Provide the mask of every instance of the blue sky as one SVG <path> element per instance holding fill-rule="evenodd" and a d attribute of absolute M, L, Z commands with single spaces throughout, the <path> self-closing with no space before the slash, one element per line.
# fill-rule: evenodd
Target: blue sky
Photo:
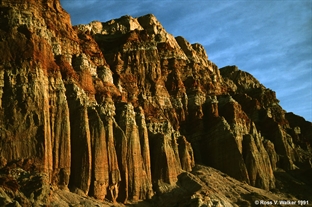
<path fill-rule="evenodd" d="M 127 14 L 136 17 L 150 13 L 154 14 L 168 32 L 176 36 L 182 36 L 192 43 L 198 42 L 204 46 L 210 60 L 217 64 L 219 68 L 229 65 L 236 65 L 242 70 L 249 72 L 268 88 L 275 91 L 282 107 L 288 112 L 292 112 L 303 117 L 308 121 L 312 121 L 312 0 L 248 0 L 238 1 L 223 0 L 219 1 L 199 0 L 165 0 L 153 1 L 147 0 L 143 1 L 135 0 L 61 0 L 62 7 L 71 15 L 72 24 L 86 24 L 94 20 L 98 20 L 104 22 Z"/>

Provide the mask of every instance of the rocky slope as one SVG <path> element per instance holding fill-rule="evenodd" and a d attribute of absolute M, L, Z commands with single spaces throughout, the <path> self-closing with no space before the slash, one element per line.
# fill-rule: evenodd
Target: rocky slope
<path fill-rule="evenodd" d="M 174 37 L 165 30 L 155 16 L 149 14 L 138 18 L 126 16 L 103 23 L 97 21 L 72 27 L 69 16 L 62 8 L 58 0 L 33 1 L 17 0 L 1 0 L 0 5 L 0 149 L 0 204 L 4 206 L 37 206 L 41 205 L 64 206 L 109 206 L 118 203 L 152 206 L 230 206 L 253 205 L 254 199 L 309 199 L 312 203 L 309 175 L 311 168 L 312 123 L 294 114 L 285 112 L 279 105 L 274 92 L 261 84 L 251 75 L 232 66 L 219 69 L 208 57 L 201 44 L 191 44 L 182 37 Z M 288 187 L 294 181 L 304 192 L 297 192 Z"/>

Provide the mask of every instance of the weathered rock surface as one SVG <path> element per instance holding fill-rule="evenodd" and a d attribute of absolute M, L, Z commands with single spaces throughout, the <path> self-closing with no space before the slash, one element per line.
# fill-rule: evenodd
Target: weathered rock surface
<path fill-rule="evenodd" d="M 274 92 L 261 84 L 251 75 L 240 70 L 235 65 L 220 69 L 210 61 L 203 47 L 199 44 L 191 44 L 182 37 L 174 37 L 165 30 L 156 17 L 150 14 L 137 18 L 126 16 L 106 22 L 92 22 L 87 25 L 71 26 L 69 15 L 62 9 L 58 0 L 36 1 L 14 0 L 2 0 L 0 4 L 0 113 L 0 204 L 4 206 L 54 205 L 67 206 L 117 205 L 117 202 L 132 204 L 147 200 L 141 205 L 180 206 L 250 206 L 254 199 L 284 199 L 284 193 L 279 187 L 287 186 L 280 177 L 296 171 L 309 172 L 312 166 L 311 162 L 312 124 L 300 117 L 284 111 L 279 105 Z M 195 166 L 195 163 L 211 166 L 223 172 L 201 166 Z M 270 194 L 268 190 L 276 190 L 280 194 Z M 211 176 L 218 176 L 218 183 L 211 185 L 217 180 Z M 96 198 L 84 200 L 85 195 Z M 237 188 L 230 182 L 242 187 Z M 220 187 L 229 184 L 228 188 Z M 226 177 L 225 173 L 234 178 Z"/>

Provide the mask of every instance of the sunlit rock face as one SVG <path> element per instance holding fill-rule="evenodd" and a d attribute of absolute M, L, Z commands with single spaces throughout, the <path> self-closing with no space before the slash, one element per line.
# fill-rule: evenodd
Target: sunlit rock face
<path fill-rule="evenodd" d="M 213 167 L 240 181 L 267 190 L 275 188 L 275 177 L 273 171 L 278 170 L 311 169 L 311 123 L 291 113 L 286 113 L 279 105 L 274 92 L 260 84 L 253 76 L 240 70 L 235 65 L 220 69 L 212 62 L 200 44 L 191 44 L 182 37 L 175 37 L 168 33 L 154 15 L 149 14 L 138 18 L 127 16 L 105 22 L 92 22 L 87 25 L 79 25 L 72 27 L 69 16 L 61 7 L 57 0 L 42 1 L 2 0 L 0 6 L 0 116 L 0 160 L 1 176 L 10 178 L 0 180 L 0 189 L 10 186 L 10 190 L 23 192 L 25 197 L 9 196 L 1 191 L 8 204 L 14 200 L 28 204 L 46 204 L 73 205 L 68 201 L 53 199 L 51 192 L 71 191 L 81 195 L 88 195 L 100 200 L 108 199 L 113 202 L 129 203 L 153 198 L 181 187 L 185 188 L 190 180 L 196 183 L 194 189 L 202 189 L 203 184 L 191 173 L 196 163 Z M 31 199 L 22 181 L 13 174 L 13 169 L 21 170 L 20 176 L 26 176 L 32 184 L 31 174 L 37 172 L 44 190 L 41 195 Z"/>

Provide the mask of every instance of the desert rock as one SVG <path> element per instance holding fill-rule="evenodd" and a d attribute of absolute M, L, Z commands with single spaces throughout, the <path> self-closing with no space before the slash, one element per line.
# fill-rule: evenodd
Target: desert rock
<path fill-rule="evenodd" d="M 191 44 L 181 36 L 175 37 L 167 32 L 154 15 L 148 14 L 137 18 L 125 16 L 105 22 L 95 21 L 85 25 L 71 26 L 69 15 L 62 8 L 58 0 L 36 1 L 17 0 L 13 1 L 3 0 L 0 4 L 0 46 L 1 50 L 0 69 L 0 205 L 6 206 L 53 205 L 70 206 L 74 205 L 93 206 L 131 205 L 142 201 L 145 205 L 214 206 L 251 206 L 254 199 L 285 199 L 283 187 L 302 176 L 304 187 L 310 182 L 303 175 L 311 169 L 311 137 L 312 123 L 294 114 L 285 112 L 279 104 L 274 91 L 265 87 L 250 74 L 230 65 L 220 69 L 208 57 L 203 46 L 197 43 Z M 312 190 L 307 187 L 305 196 Z M 280 193 L 274 195 L 270 190 Z"/>

